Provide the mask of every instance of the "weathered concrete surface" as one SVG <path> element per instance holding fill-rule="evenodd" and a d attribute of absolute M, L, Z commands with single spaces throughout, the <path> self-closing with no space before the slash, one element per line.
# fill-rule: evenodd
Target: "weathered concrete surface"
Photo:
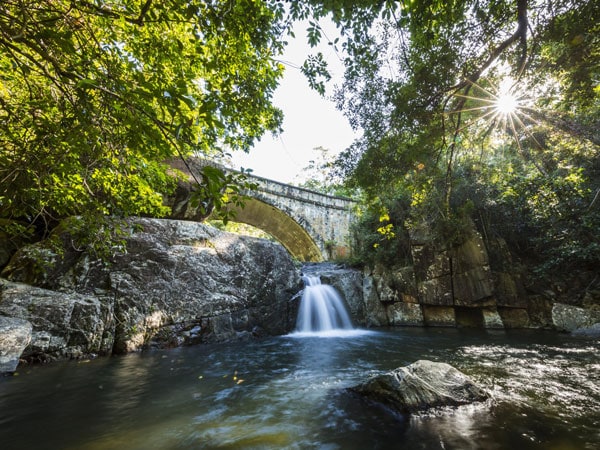
<path fill-rule="evenodd" d="M 419 360 L 412 364 L 374 377 L 356 386 L 350 388 L 349 390 L 371 401 L 383 404 L 394 411 L 404 414 L 413 413 L 433 408 L 447 406 L 457 406 L 489 400 L 490 396 L 485 390 L 477 385 L 467 376 L 450 365 L 426 360 Z"/>
<path fill-rule="evenodd" d="M 497 308 L 493 307 L 489 307 L 487 308 L 483 308 L 482 310 L 484 325 L 485 328 L 494 329 L 500 328 L 504 328 L 504 324 L 497 310 Z"/>
<path fill-rule="evenodd" d="M 257 190 L 246 192 L 251 199 L 247 201 L 245 208 L 230 207 L 236 214 L 235 220 L 260 228 L 274 237 L 299 261 L 319 261 L 349 256 L 350 250 L 350 226 L 355 218 L 353 209 L 357 203 L 349 198 L 336 197 L 254 176 L 247 175 L 248 181 L 257 184 Z M 192 158 L 188 160 L 188 167 L 183 166 L 178 160 L 172 161 L 171 165 L 187 174 L 189 178 L 187 184 L 183 183 L 175 196 L 166 200 L 173 210 L 172 218 L 190 220 L 204 220 L 206 215 L 190 204 L 191 192 L 194 188 L 193 172 L 197 179 L 201 179 L 200 172 L 206 161 Z"/>
<path fill-rule="evenodd" d="M 498 312 L 500 316 L 505 328 L 529 328 L 531 325 L 530 319 L 527 310 L 523 308 L 514 308 L 498 307 Z"/>
<path fill-rule="evenodd" d="M 388 325 L 393 326 L 424 326 L 424 317 L 422 309 L 420 305 L 415 303 L 398 302 L 391 305 L 387 308 Z"/>
<path fill-rule="evenodd" d="M 281 334 L 290 331 L 295 323 L 296 312 L 290 298 L 301 289 L 299 269 L 282 246 L 269 241 L 222 232 L 212 227 L 192 222 L 154 219 L 131 219 L 126 253 L 117 253 L 107 265 L 84 253 L 67 247 L 62 255 L 54 254 L 43 242 L 25 248 L 16 254 L 2 273 L 6 280 L 0 293 L 0 314 L 30 321 L 33 326 L 32 341 L 25 351 L 25 357 L 32 360 L 77 357 L 91 354 L 134 351 L 147 346 L 175 346 L 184 344 L 249 338 L 257 334 Z M 50 264 L 45 276 L 40 276 L 41 268 L 33 258 L 34 254 L 45 256 L 45 264 Z"/>
<path fill-rule="evenodd" d="M 22 353 L 29 343 L 31 339 L 32 325 L 28 321 L 20 319 L 2 316 L 0 314 L 0 375 L 6 373 L 10 373 L 15 371 Z"/>
<path fill-rule="evenodd" d="M 441 306 L 424 305 L 423 310 L 424 322 L 428 326 L 454 327 L 457 325 L 456 320 L 456 315 L 454 307 L 450 306 Z"/>

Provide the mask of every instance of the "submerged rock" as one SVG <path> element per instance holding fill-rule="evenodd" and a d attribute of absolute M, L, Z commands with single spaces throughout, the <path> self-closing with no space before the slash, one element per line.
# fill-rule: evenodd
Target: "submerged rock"
<path fill-rule="evenodd" d="M 439 363 L 426 360 L 419 360 L 414 363 L 374 377 L 361 384 L 350 388 L 350 391 L 358 394 L 368 400 L 385 405 L 395 411 L 404 414 L 422 411 L 432 408 L 447 406 L 458 406 L 487 400 L 491 397 L 485 390 L 478 386 L 467 376 L 455 368 L 445 363 Z"/>
<path fill-rule="evenodd" d="M 579 328 L 573 331 L 572 334 L 578 336 L 588 337 L 593 338 L 600 338 L 600 323 L 595 323 L 594 325 L 587 327 Z"/>

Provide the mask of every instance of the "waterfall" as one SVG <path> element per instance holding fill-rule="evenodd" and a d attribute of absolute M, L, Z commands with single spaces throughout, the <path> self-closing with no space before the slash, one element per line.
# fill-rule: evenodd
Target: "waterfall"
<path fill-rule="evenodd" d="M 300 334 L 322 334 L 335 333 L 339 331 L 349 330 L 353 330 L 352 322 L 344 304 L 343 300 L 337 291 L 330 285 L 322 284 L 319 276 L 308 276 L 304 275 L 303 279 L 305 286 L 302 296 L 299 309 L 296 326 L 296 332 Z"/>

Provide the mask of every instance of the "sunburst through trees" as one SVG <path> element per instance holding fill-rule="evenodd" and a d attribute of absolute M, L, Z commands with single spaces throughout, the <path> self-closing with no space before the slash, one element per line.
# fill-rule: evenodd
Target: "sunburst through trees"
<path fill-rule="evenodd" d="M 469 95 L 461 94 L 455 94 L 456 98 L 461 98 L 460 107 L 450 113 L 459 114 L 469 113 L 469 119 L 465 121 L 458 131 L 463 132 L 473 132 L 474 126 L 478 125 L 484 129 L 486 135 L 494 133 L 497 139 L 504 140 L 508 137 L 513 138 L 521 152 L 521 137 L 526 136 L 536 145 L 540 146 L 531 130 L 532 126 L 538 122 L 530 114 L 533 109 L 533 100 L 521 81 L 516 80 L 509 76 L 505 76 L 495 83 L 487 82 L 471 83 Z"/>

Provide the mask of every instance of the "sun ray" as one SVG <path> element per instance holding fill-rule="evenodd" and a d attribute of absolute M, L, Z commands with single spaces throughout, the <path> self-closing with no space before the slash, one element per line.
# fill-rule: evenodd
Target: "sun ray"
<path fill-rule="evenodd" d="M 462 132 L 479 122 L 486 120 L 491 124 L 487 128 L 489 132 L 498 132 L 503 131 L 514 138 L 521 153 L 522 149 L 519 134 L 524 133 L 537 146 L 542 147 L 536 138 L 531 132 L 529 123 L 538 122 L 524 112 L 529 101 L 527 95 L 521 90 L 518 82 L 509 76 L 501 79 L 497 86 L 485 87 L 475 82 L 468 81 L 473 89 L 468 93 L 455 93 L 454 97 L 470 101 L 468 107 L 446 112 L 449 114 L 454 114 L 466 112 L 471 112 L 470 116 L 463 125 L 456 124 L 455 132 Z"/>
<path fill-rule="evenodd" d="M 490 96 L 491 97 L 495 97 L 495 94 L 489 90 L 485 88 L 479 84 L 475 82 L 469 81 L 471 84 L 473 86 L 477 88 L 481 91 Z"/>
<path fill-rule="evenodd" d="M 515 114 L 515 118 L 518 122 L 518 124 L 531 138 L 539 148 L 542 148 L 542 146 L 539 142 L 535 136 L 528 128 L 518 115 Z M 533 119 L 525 114 L 522 115 L 526 117 L 527 117 L 533 120 Z"/>
<path fill-rule="evenodd" d="M 470 85 L 463 93 L 457 93 L 453 95 L 461 107 L 446 112 L 449 116 L 459 113 L 466 113 L 462 120 L 454 120 L 453 134 L 468 133 L 470 128 L 477 132 L 479 137 L 484 138 L 490 137 L 494 145 L 501 145 L 509 139 L 515 141 L 516 150 L 536 167 L 540 172 L 544 173 L 544 168 L 540 166 L 535 154 L 528 151 L 530 146 L 542 149 L 543 145 L 538 141 L 531 127 L 539 121 L 527 114 L 527 110 L 531 108 L 532 101 L 530 93 L 525 92 L 523 87 L 514 79 L 510 77 L 504 77 L 496 86 L 492 85 L 485 87 L 475 82 L 469 81 Z M 487 130 L 484 134 L 479 134 L 480 127 Z"/>
<path fill-rule="evenodd" d="M 479 106 L 481 107 L 464 108 L 459 110 L 451 111 L 450 110 L 449 114 L 455 114 L 464 112 L 475 111 L 479 110 L 490 109 L 490 106 Z"/>
<path fill-rule="evenodd" d="M 476 122 L 487 117 L 488 116 L 493 114 L 494 115 L 489 122 L 493 122 L 496 116 L 497 116 L 497 112 L 492 110 L 483 115 L 476 118 L 460 127 L 457 131 L 457 132 L 461 132 L 466 129 L 470 127 Z"/>
<path fill-rule="evenodd" d="M 454 95 L 457 97 L 475 100 L 478 101 L 486 102 L 487 103 L 494 104 L 496 101 L 496 99 L 490 99 L 472 96 L 469 95 L 459 94 Z"/>

